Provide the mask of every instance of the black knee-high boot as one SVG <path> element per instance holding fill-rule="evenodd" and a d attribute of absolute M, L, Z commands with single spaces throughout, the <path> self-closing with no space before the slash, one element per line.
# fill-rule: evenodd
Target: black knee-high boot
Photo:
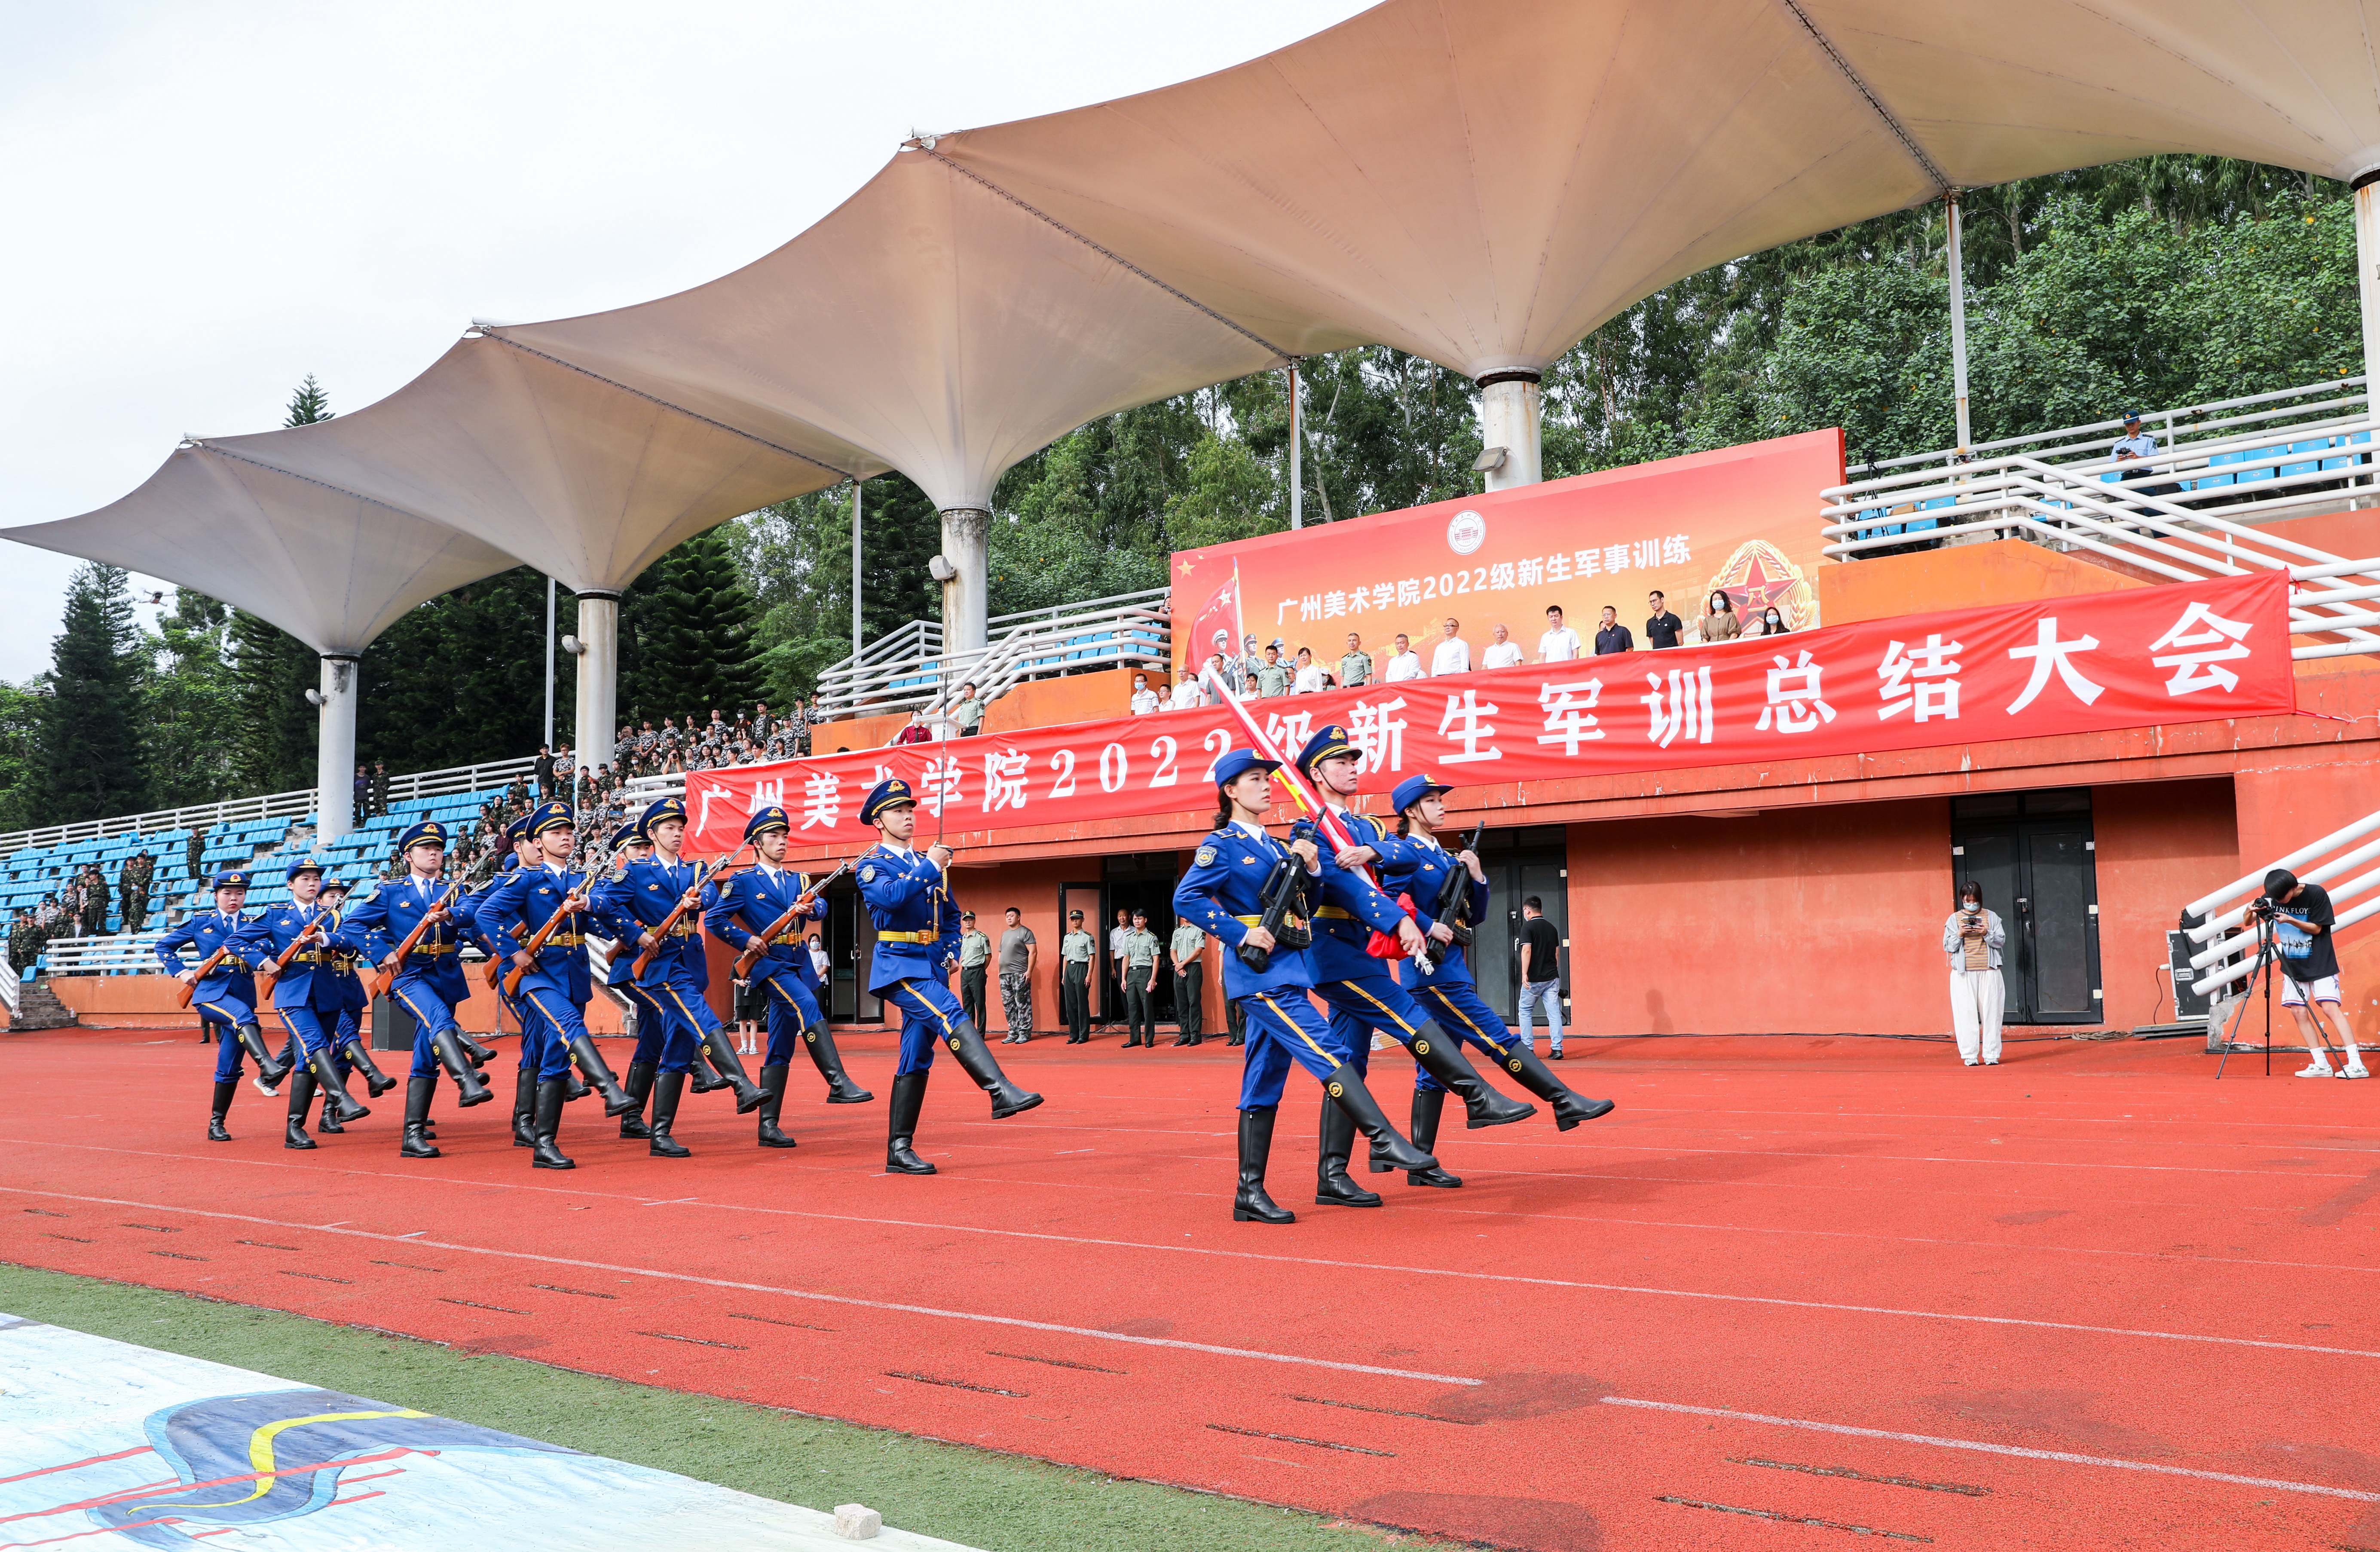
<path fill-rule="evenodd" d="M 516 1092 L 511 1119 L 513 1146 L 532 1148 L 536 1146 L 535 1115 L 539 1079 L 535 1071 L 527 1065 L 516 1069 Z"/>
<path fill-rule="evenodd" d="M 856 1085 L 844 1069 L 831 1031 L 822 1025 L 805 1026 L 802 1041 L 828 1086 L 827 1104 L 853 1104 L 872 1101 L 872 1093 Z"/>
<path fill-rule="evenodd" d="M 653 1157 L 682 1158 L 690 1156 L 690 1150 L 674 1139 L 671 1132 L 686 1082 L 686 1073 L 662 1071 L 656 1073 L 652 1099 L 652 1110 L 649 1134 L 649 1151 Z"/>
<path fill-rule="evenodd" d="M 268 1094 L 272 1093 L 292 1070 L 295 1064 L 292 1061 L 275 1058 L 266 1045 L 260 1027 L 252 1022 L 237 1026 L 236 1036 L 246 1051 L 257 1062 L 258 1079 Z"/>
<path fill-rule="evenodd" d="M 1294 1223 L 1294 1214 L 1276 1205 L 1265 1190 L 1265 1178 L 1278 1107 L 1241 1109 L 1238 1121 L 1238 1180 L 1232 1216 L 1235 1221 L 1254 1221 L 1273 1224 Z"/>
<path fill-rule="evenodd" d="M 465 1109 L 491 1101 L 494 1097 L 467 1054 L 458 1031 L 449 1029 L 433 1036 L 432 1046 L 441 1064 L 458 1090 L 458 1105 Z"/>
<path fill-rule="evenodd" d="M 212 1090 L 211 1117 L 208 1132 L 209 1141 L 228 1141 L 233 1140 L 225 1126 L 228 1110 L 237 1087 L 237 1080 L 214 1082 Z"/>
<path fill-rule="evenodd" d="M 290 1078 L 287 1115 L 285 1135 L 285 1146 L 293 1149 L 311 1149 L 320 1146 L 306 1133 L 305 1124 L 316 1088 L 310 1070 L 300 1070 Z"/>
<path fill-rule="evenodd" d="M 1412 1139 L 1415 1146 L 1426 1152 L 1433 1151 L 1447 1092 L 1438 1089 L 1417 1089 L 1414 1095 L 1412 1113 Z M 1434 1167 L 1427 1170 L 1408 1170 L 1408 1182 L 1411 1185 L 1458 1189 L 1463 1182 L 1440 1167 Z"/>
<path fill-rule="evenodd" d="M 395 1081 L 384 1074 L 372 1061 L 363 1041 L 358 1037 L 352 1037 L 337 1048 L 355 1072 L 361 1073 L 366 1081 L 369 1097 L 376 1099 L 383 1093 L 395 1086 Z"/>
<path fill-rule="evenodd" d="M 620 1137 L 630 1140 L 645 1140 L 651 1134 L 642 1113 L 646 1102 L 651 1092 L 657 1069 L 653 1063 L 631 1063 L 623 1084 L 624 1092 L 630 1101 L 630 1109 L 620 1116 Z"/>
<path fill-rule="evenodd" d="M 559 1150 L 557 1141 L 558 1124 L 567 1085 L 565 1080 L 558 1077 L 539 1079 L 534 1095 L 534 1131 L 532 1164 L 535 1169 L 573 1170 L 576 1163 Z"/>
<path fill-rule="evenodd" d="M 1586 1098 L 1572 1090 L 1556 1076 L 1531 1049 L 1516 1043 L 1507 1048 L 1503 1064 L 1520 1085 L 1550 1104 L 1559 1129 L 1566 1131 L 1585 1121 L 1597 1119 L 1616 1108 L 1612 1100 Z"/>
<path fill-rule="evenodd" d="M 1354 1120 L 1326 1094 L 1322 1099 L 1319 1124 L 1319 1149 L 1316 1204 L 1369 1207 L 1381 1206 L 1381 1196 L 1354 1182 L 1346 1171 L 1354 1139 Z"/>
<path fill-rule="evenodd" d="M 455 1032 L 461 1049 L 474 1067 L 482 1067 L 495 1059 L 498 1053 L 494 1049 L 480 1042 L 473 1036 L 458 1028 Z"/>
<path fill-rule="evenodd" d="M 1465 1103 L 1468 1128 L 1476 1129 L 1515 1122 L 1536 1113 L 1536 1106 L 1504 1096 L 1487 1083 L 1462 1052 L 1460 1042 L 1434 1022 L 1426 1022 L 1408 1048 L 1420 1067 Z"/>
<path fill-rule="evenodd" d="M 895 1075 L 890 1098 L 887 1162 L 888 1172 L 919 1175 L 936 1174 L 937 1167 L 916 1154 L 912 1145 L 927 1086 L 928 1072 L 920 1071 Z"/>
<path fill-rule="evenodd" d="M 727 1080 L 714 1070 L 709 1059 L 706 1040 L 698 1040 L 689 1061 L 689 1086 L 696 1095 L 706 1094 L 728 1086 Z"/>
<path fill-rule="evenodd" d="M 1325 1081 L 1326 1093 L 1348 1114 L 1357 1131 L 1370 1140 L 1377 1157 L 1386 1157 L 1394 1168 L 1424 1170 L 1435 1167 L 1436 1158 L 1411 1145 L 1390 1125 L 1354 1067 L 1342 1062 Z"/>
<path fill-rule="evenodd" d="M 606 1117 L 621 1116 L 638 1108 L 637 1102 L 628 1097 L 611 1072 L 589 1036 L 579 1034 L 571 1037 L 568 1042 L 569 1053 L 588 1084 L 602 1099 Z"/>
<path fill-rule="evenodd" d="M 441 1157 L 440 1150 L 431 1144 L 426 1134 L 428 1111 L 436 1083 L 435 1076 L 423 1074 L 408 1076 L 400 1152 L 402 1158 L 432 1158 Z"/>
<path fill-rule="evenodd" d="M 764 1147 L 791 1148 L 796 1146 L 796 1140 L 780 1128 L 779 1120 L 786 1088 L 789 1069 L 785 1064 L 763 1067 L 760 1073 L 760 1085 L 766 1097 L 758 1113 L 758 1145 Z"/>
<path fill-rule="evenodd" d="M 728 1030 L 723 1025 L 704 1035 L 703 1044 L 708 1055 L 726 1085 L 735 1090 L 736 1113 L 740 1115 L 758 1109 L 765 1101 L 767 1096 L 747 1075 L 735 1050 Z"/>
<path fill-rule="evenodd" d="M 965 1073 L 991 1097 L 991 1117 L 999 1120 L 1042 1104 L 1042 1095 L 1022 1089 L 1006 1077 L 972 1021 L 962 1018 L 945 1043 Z"/>
<path fill-rule="evenodd" d="M 327 1049 L 307 1057 L 306 1070 L 311 1073 L 315 1085 L 332 1101 L 336 1119 L 343 1124 L 363 1119 L 370 1113 L 368 1108 L 351 1099 Z"/>
<path fill-rule="evenodd" d="M 346 1129 L 339 1122 L 334 1096 L 317 1086 L 321 1103 L 315 1129 L 318 1134 L 337 1135 L 343 1134 Z"/>

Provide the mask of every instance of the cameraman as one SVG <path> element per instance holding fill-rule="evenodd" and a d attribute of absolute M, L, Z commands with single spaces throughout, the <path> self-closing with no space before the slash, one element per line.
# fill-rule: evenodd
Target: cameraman
<path fill-rule="evenodd" d="M 1980 884 L 1971 879 L 1961 885 L 1959 907 L 1945 921 L 1941 942 L 1947 956 L 1955 1034 L 1961 1058 L 1966 1066 L 2000 1064 L 2005 993 L 2001 952 L 2007 937 L 2000 917 L 1984 907 Z"/>
<path fill-rule="evenodd" d="M 2264 879 L 2265 899 L 2257 903 L 2258 913 L 2271 915 L 2277 965 L 2283 975 L 2282 1001 L 2295 1018 L 2310 1051 L 2311 1064 L 2296 1075 L 2302 1077 L 2363 1078 L 2369 1076 L 2340 1006 L 2339 972 L 2333 934 L 2334 912 L 2329 894 L 2320 886 L 2301 882 L 2287 869 L 2275 868 Z M 2344 1049 L 2344 1066 L 2335 1073 L 2330 1066 L 2321 1019 L 2325 1008 Z"/>

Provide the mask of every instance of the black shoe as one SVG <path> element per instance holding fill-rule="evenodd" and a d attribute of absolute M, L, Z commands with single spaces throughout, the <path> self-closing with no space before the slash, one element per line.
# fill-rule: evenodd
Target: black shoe
<path fill-rule="evenodd" d="M 1238 1136 L 1238 1181 L 1232 1215 L 1234 1221 L 1253 1221 L 1277 1225 L 1294 1223 L 1294 1214 L 1275 1204 L 1265 1190 L 1265 1177 L 1278 1107 L 1246 1108 L 1239 1111 Z"/>
<path fill-rule="evenodd" d="M 1342 1063 L 1325 1081 L 1326 1091 L 1334 1101 L 1348 1113 L 1356 1130 L 1371 1141 L 1377 1156 L 1385 1158 L 1392 1167 L 1411 1170 L 1433 1169 L 1438 1161 L 1430 1155 L 1413 1146 L 1389 1124 L 1361 1077 L 1350 1064 Z"/>
<path fill-rule="evenodd" d="M 686 1083 L 687 1074 L 663 1071 L 656 1073 L 652 1097 L 652 1110 L 649 1136 L 649 1153 L 654 1157 L 677 1158 L 690 1156 L 691 1150 L 675 1141 L 671 1131 Z"/>
<path fill-rule="evenodd" d="M 362 1074 L 365 1080 L 370 1098 L 376 1099 L 396 1085 L 395 1080 L 385 1075 L 371 1060 L 368 1050 L 360 1039 L 350 1039 L 339 1049 L 348 1061 L 352 1070 Z"/>
<path fill-rule="evenodd" d="M 814 1064 L 828 1085 L 827 1104 L 855 1104 L 873 1101 L 872 1092 L 857 1086 L 845 1071 L 830 1030 L 821 1025 L 804 1028 L 804 1042 Z"/>
<path fill-rule="evenodd" d="M 972 1022 L 962 1019 L 945 1043 L 962 1068 L 974 1082 L 990 1097 L 992 1119 L 1002 1119 L 1042 1104 L 1042 1095 L 1024 1090 L 1006 1078 Z"/>
<path fill-rule="evenodd" d="M 569 1053 L 585 1080 L 586 1087 L 601 1096 L 606 1117 L 618 1117 L 638 1108 L 638 1102 L 625 1094 L 601 1057 L 590 1037 L 580 1033 L 571 1037 L 568 1043 Z"/>
<path fill-rule="evenodd" d="M 1445 1090 L 1417 1088 L 1414 1095 L 1412 1113 L 1412 1136 L 1415 1146 L 1427 1152 L 1433 1150 L 1446 1097 Z M 1463 1182 L 1440 1167 L 1434 1167 L 1428 1170 L 1408 1171 L 1408 1182 L 1413 1185 L 1450 1189 L 1462 1187 Z"/>
<path fill-rule="evenodd" d="M 771 1148 L 792 1148 L 797 1146 L 795 1138 L 781 1130 L 779 1120 L 787 1085 L 789 1068 L 783 1065 L 762 1067 L 759 1085 L 765 1097 L 758 1114 L 758 1146 Z"/>
<path fill-rule="evenodd" d="M 1194 1043 L 1188 1035 L 1178 1036 L 1171 1045 L 1175 1048 L 1186 1047 Z"/>
<path fill-rule="evenodd" d="M 441 1157 L 440 1150 L 431 1145 L 428 1132 L 428 1109 L 435 1086 L 435 1077 L 429 1075 L 409 1075 L 407 1086 L 406 1107 L 399 1157 L 410 1158 L 432 1158 Z"/>
<path fill-rule="evenodd" d="M 1524 1087 L 1549 1102 L 1559 1130 L 1566 1131 L 1585 1121 L 1595 1120 L 1615 1109 L 1614 1101 L 1586 1098 L 1571 1090 L 1548 1071 L 1534 1053 L 1515 1046 L 1508 1049 L 1503 1065 Z"/>
<path fill-rule="evenodd" d="M 1549 1051 L 1549 1059 L 1555 1061 L 1565 1060 L 1564 1052 L 1558 1047 Z"/>
<path fill-rule="evenodd" d="M 294 1149 L 313 1149 L 319 1146 L 305 1131 L 305 1121 L 310 1109 L 315 1089 L 314 1078 L 310 1071 L 301 1070 L 291 1077 L 284 1147 Z"/>
<path fill-rule="evenodd" d="M 1407 1048 L 1424 1071 L 1464 1102 L 1468 1128 L 1478 1129 L 1515 1122 L 1536 1113 L 1536 1106 L 1506 1097 L 1488 1084 L 1462 1053 L 1460 1043 L 1434 1022 L 1426 1022 Z"/>
<path fill-rule="evenodd" d="M 259 1026 L 251 1023 L 237 1026 L 236 1037 L 245 1050 L 256 1062 L 259 1079 L 268 1089 L 276 1088 L 294 1068 L 294 1061 L 274 1057 L 267 1048 Z"/>
<path fill-rule="evenodd" d="M 208 1139 L 220 1142 L 234 1140 L 225 1125 L 232 1098 L 237 1095 L 237 1081 L 217 1081 L 213 1085 Z"/>
<path fill-rule="evenodd" d="M 315 1085 L 325 1097 L 325 1114 L 334 1114 L 335 1120 L 343 1125 L 367 1117 L 370 1112 L 367 1107 L 355 1101 L 348 1095 L 342 1080 L 326 1051 L 308 1058 L 307 1068 Z"/>
<path fill-rule="evenodd" d="M 566 1081 L 561 1078 L 546 1078 L 539 1080 L 534 1097 L 534 1130 L 532 1168 L 553 1170 L 572 1170 L 576 1163 L 560 1151 L 556 1140 L 562 1106 L 565 1103 Z"/>
<path fill-rule="evenodd" d="M 631 1102 L 631 1109 L 620 1116 L 620 1135 L 623 1140 L 645 1140 L 650 1137 L 650 1129 L 641 1112 L 652 1090 L 656 1069 L 651 1063 L 632 1063 L 622 1085 L 623 1090 Z"/>
<path fill-rule="evenodd" d="M 895 1075 L 890 1099 L 886 1171 L 912 1175 L 937 1174 L 937 1166 L 916 1154 L 912 1146 L 929 1073 L 921 1071 Z"/>
<path fill-rule="evenodd" d="M 1323 1099 L 1319 1125 L 1319 1144 L 1316 1204 L 1371 1207 L 1381 1206 L 1382 1196 L 1355 1183 L 1346 1171 L 1354 1136 L 1354 1125 L 1345 1111 L 1326 1095 Z"/>
<path fill-rule="evenodd" d="M 467 1108 L 490 1102 L 494 1097 L 468 1054 L 461 1033 L 454 1028 L 433 1035 L 432 1046 L 440 1063 L 458 1089 L 458 1105 Z"/>

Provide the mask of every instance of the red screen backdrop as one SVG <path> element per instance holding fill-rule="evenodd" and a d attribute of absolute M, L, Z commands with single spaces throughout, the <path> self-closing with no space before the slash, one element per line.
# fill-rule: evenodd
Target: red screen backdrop
<path fill-rule="evenodd" d="M 2284 576 L 2277 573 L 1890 619 L 1748 640 L 1533 665 L 1255 702 L 1270 737 L 1290 753 L 1324 722 L 1344 723 L 1366 753 L 1363 790 L 1381 793 L 1418 770 L 1460 786 L 1931 746 L 2289 712 L 2296 707 Z M 791 814 L 795 843 L 855 848 L 875 839 L 856 817 L 864 793 L 886 774 L 900 774 L 924 797 L 923 829 L 978 831 L 1209 809 L 1213 760 L 1246 738 L 1220 707 L 693 773 L 687 779 L 691 849 L 710 855 L 734 849 L 754 807 L 778 803 Z"/>
<path fill-rule="evenodd" d="M 1359 633 L 1380 678 L 1396 632 L 1408 634 L 1426 666 L 1444 619 L 1453 614 L 1477 664 L 1500 620 L 1532 659 L 1549 603 L 1563 607 L 1569 625 L 1591 645 L 1599 609 L 1608 603 L 1644 646 L 1646 592 L 1662 589 L 1670 611 L 1692 625 L 1710 591 L 1725 588 L 1743 613 L 1775 603 L 1792 630 L 1819 625 L 1815 587 L 1807 573 L 1820 559 L 1819 491 L 1844 480 L 1841 431 L 1831 429 L 1187 551 L 1172 556 L 1173 609 L 1177 673 L 1202 665 L 1228 615 L 1218 595 L 1238 585 L 1237 611 L 1260 647 L 1281 637 L 1286 658 L 1309 646 L 1318 662 L 1335 670 L 1348 632 Z"/>

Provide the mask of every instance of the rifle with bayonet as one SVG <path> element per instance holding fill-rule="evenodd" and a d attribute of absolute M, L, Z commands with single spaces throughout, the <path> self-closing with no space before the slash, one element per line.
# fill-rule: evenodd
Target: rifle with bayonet
<path fill-rule="evenodd" d="M 705 883 L 726 876 L 745 849 L 753 843 L 748 840 L 716 868 L 699 871 L 694 885 L 682 896 L 679 903 L 659 926 L 647 930 L 650 940 L 632 962 L 631 976 L 640 978 L 686 911 L 698 903 L 700 891 Z"/>
<path fill-rule="evenodd" d="M 1312 940 L 1305 891 L 1308 878 L 1303 861 L 1293 854 L 1276 861 L 1261 890 L 1261 910 L 1257 926 L 1272 936 L 1278 948 L 1293 952 L 1308 948 Z M 1269 967 L 1270 951 L 1244 943 L 1236 951 L 1241 962 L 1255 973 L 1263 974 Z M 1301 820 L 1292 827 L 1293 839 L 1313 839 L 1312 821 Z"/>
<path fill-rule="evenodd" d="M 734 964 L 732 979 L 745 980 L 756 964 L 774 944 L 778 937 L 805 916 L 817 898 L 833 882 L 851 868 L 852 863 L 847 859 L 832 872 L 806 890 L 783 915 L 759 933 L 752 935 Z"/>
<path fill-rule="evenodd" d="M 586 897 L 571 890 L 565 890 L 563 901 L 523 949 L 531 964 L 567 914 L 584 909 Z M 507 972 L 503 958 L 492 958 L 485 973 L 486 984 L 494 989 L 501 977 L 503 996 L 514 998 L 528 966 L 516 967 Z M 565 866 L 565 871 L 576 870 L 589 842 L 583 837 Z M 568 903 L 577 898 L 582 903 L 575 909 Z M 592 880 L 581 880 L 585 885 Z"/>
<path fill-rule="evenodd" d="M 258 1000 L 261 1004 L 268 997 L 280 976 L 300 949 L 317 937 L 330 915 L 326 909 L 309 922 L 304 931 L 300 934 L 273 960 L 254 973 Z"/>
<path fill-rule="evenodd" d="M 492 852 L 457 879 L 431 908 L 399 945 L 393 964 L 377 971 L 369 988 L 370 996 L 375 1000 L 387 994 L 402 966 L 439 913 L 449 908 L 474 875 L 492 862 L 498 854 Z M 381 887 L 393 887 L 403 880 L 391 880 Z"/>

